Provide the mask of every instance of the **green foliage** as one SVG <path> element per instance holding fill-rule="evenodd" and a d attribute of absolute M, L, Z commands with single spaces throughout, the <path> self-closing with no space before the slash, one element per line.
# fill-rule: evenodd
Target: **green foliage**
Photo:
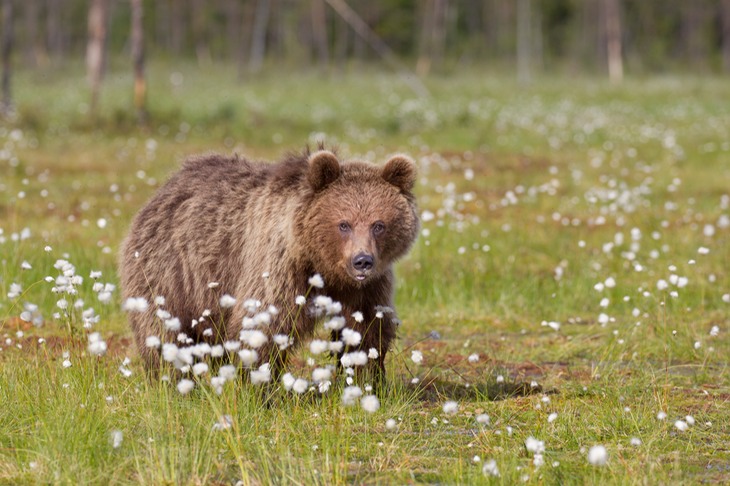
<path fill-rule="evenodd" d="M 657 78 L 611 86 L 596 79 L 543 79 L 528 87 L 517 87 L 512 79 L 477 71 L 426 79 L 430 98 L 416 98 L 399 77 L 368 69 L 330 78 L 307 72 L 268 71 L 239 84 L 234 69 L 223 65 L 203 73 L 189 63 L 150 65 L 150 122 L 138 128 L 128 114 L 131 80 L 114 62 L 96 119 L 89 119 L 80 65 L 60 72 L 25 72 L 18 74 L 18 120 L 0 125 L 0 383 L 0 483 L 108 484 L 285 483 L 614 484 L 728 482 L 728 376 L 730 285 L 729 171 L 730 132 L 723 100 L 730 99 L 730 88 L 722 78 Z M 320 140 L 339 147 L 340 154 L 381 162 L 395 150 L 412 154 L 421 169 L 417 189 L 424 230 L 410 255 L 399 264 L 396 303 L 403 322 L 397 347 L 387 358 L 388 387 L 376 412 L 342 405 L 342 376 L 328 393 L 297 394 L 236 381 L 227 383 L 218 396 L 205 373 L 190 393 L 182 396 L 175 385 L 147 379 L 134 350 L 116 289 L 107 304 L 93 284 L 117 284 L 116 255 L 132 215 L 187 155 L 214 150 L 270 159 Z M 85 305 L 62 312 L 47 276 L 58 277 L 57 259 L 68 260 L 83 279 L 75 288 Z M 608 448 L 606 466 L 589 465 L 586 453 L 596 443 Z M 290 366 L 295 377 L 310 378 L 306 348 Z M 109 349 L 96 357 L 88 349 L 90 332 L 99 332 Z M 530 436 L 544 442 L 541 467 L 524 445 Z M 38 328 L 18 317 L 34 303 L 45 324 Z M 100 321 L 84 330 L 83 309 L 93 308 Z M 485 475 L 481 470 L 488 459 L 495 459 L 500 477 Z M 695 422 L 682 432 L 674 424 L 690 415 Z M 442 405 L 457 400 L 459 412 L 447 415 Z M 22 285 L 21 294 L 8 297 L 14 283 Z M 412 360 L 413 350 L 423 353 L 421 365 Z M 480 413 L 489 415 L 489 424 L 476 421 Z"/>

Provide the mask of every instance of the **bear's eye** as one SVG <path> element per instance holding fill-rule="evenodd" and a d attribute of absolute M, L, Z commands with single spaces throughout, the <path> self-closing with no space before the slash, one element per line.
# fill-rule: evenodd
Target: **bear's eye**
<path fill-rule="evenodd" d="M 339 230 L 344 233 L 349 232 L 350 228 L 349 224 L 348 223 L 343 221 L 339 223 Z"/>
<path fill-rule="evenodd" d="M 372 231 L 375 236 L 377 236 L 381 234 L 385 231 L 385 224 L 379 221 L 373 224 Z"/>

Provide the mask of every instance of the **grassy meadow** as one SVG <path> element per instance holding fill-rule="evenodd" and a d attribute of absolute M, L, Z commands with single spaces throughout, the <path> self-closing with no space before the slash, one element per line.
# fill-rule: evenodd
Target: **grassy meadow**
<path fill-rule="evenodd" d="M 80 65 L 17 73 L 13 83 L 18 115 L 0 127 L 0 484 L 668 484 L 727 483 L 730 478 L 730 85 L 725 78 L 667 77 L 630 80 L 616 87 L 601 79 L 545 78 L 523 88 L 510 77 L 475 71 L 425 79 L 430 96 L 419 99 L 399 76 L 367 68 L 337 75 L 275 70 L 238 82 L 233 67 L 157 64 L 149 66 L 149 124 L 139 129 L 131 112 L 132 71 L 121 64 L 110 67 L 96 118 L 88 114 L 88 94 Z M 116 257 L 131 218 L 188 154 L 217 151 L 271 159 L 322 140 L 343 156 L 383 163 L 391 152 L 406 152 L 419 162 L 418 196 L 423 231 L 409 256 L 398 264 L 396 303 L 402 324 L 397 345 L 387 359 L 388 386 L 377 407 L 342 404 L 343 376 L 324 394 L 314 388 L 302 394 L 233 379 L 216 391 L 207 372 L 185 396 L 173 385 L 148 381 L 132 344 L 118 288 Z M 302 347 L 289 368 L 293 375 L 311 381 L 312 366 L 333 362 Z M 89 351 L 89 336 L 97 331 L 107 348 L 101 357 Z"/>

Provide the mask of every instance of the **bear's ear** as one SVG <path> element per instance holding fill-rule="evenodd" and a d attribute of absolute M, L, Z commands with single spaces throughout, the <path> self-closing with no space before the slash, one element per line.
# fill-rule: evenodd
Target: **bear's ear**
<path fill-rule="evenodd" d="M 309 167 L 307 177 L 310 184 L 315 192 L 324 188 L 336 180 L 340 175 L 340 164 L 338 159 L 332 152 L 325 150 L 320 150 L 310 155 L 308 159 L 308 163 Z"/>
<path fill-rule="evenodd" d="M 415 184 L 417 171 L 415 163 L 409 156 L 398 154 L 391 157 L 386 163 L 382 170 L 381 174 L 384 180 L 393 185 L 399 188 L 404 192 L 411 192 Z"/>

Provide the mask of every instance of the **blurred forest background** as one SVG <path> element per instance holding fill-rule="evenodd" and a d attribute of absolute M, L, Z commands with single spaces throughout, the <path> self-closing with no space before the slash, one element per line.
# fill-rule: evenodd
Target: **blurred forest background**
<path fill-rule="evenodd" d="M 73 59 L 86 59 L 93 111 L 109 57 L 132 55 L 135 74 L 135 104 L 142 115 L 145 95 L 144 58 L 193 59 L 203 68 L 218 63 L 234 63 L 242 80 L 269 65 L 284 64 L 294 69 L 311 67 L 328 71 L 341 70 L 354 63 L 385 63 L 389 69 L 412 75 L 414 88 L 419 91 L 418 77 L 433 73 L 452 73 L 464 66 L 476 65 L 501 72 L 512 71 L 522 83 L 541 73 L 606 75 L 620 83 L 626 72 L 639 75 L 671 71 L 730 72 L 730 0 L 276 0 L 2 0 L 2 110 L 12 109 L 12 69 L 54 67 Z"/>

